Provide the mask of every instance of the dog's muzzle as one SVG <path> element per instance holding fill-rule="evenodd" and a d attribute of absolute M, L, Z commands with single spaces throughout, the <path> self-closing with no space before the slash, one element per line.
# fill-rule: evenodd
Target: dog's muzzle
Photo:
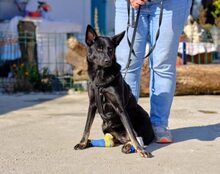
<path fill-rule="evenodd" d="M 111 66 L 112 64 L 112 60 L 108 58 L 107 57 L 104 61 L 104 66 L 107 67 Z"/>

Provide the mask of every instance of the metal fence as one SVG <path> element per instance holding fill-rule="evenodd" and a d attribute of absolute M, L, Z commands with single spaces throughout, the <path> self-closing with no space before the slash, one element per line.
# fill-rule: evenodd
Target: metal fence
<path fill-rule="evenodd" d="M 72 69 L 71 65 L 65 63 L 65 55 L 67 51 L 67 46 L 66 42 L 70 34 L 64 33 L 43 33 L 37 34 L 37 36 L 35 32 L 19 32 L 19 34 L 11 33 L 0 33 L 0 87 L 2 90 L 13 90 L 13 85 L 16 91 L 29 91 L 33 90 L 54 91 L 59 91 L 68 89 L 74 87 Z"/>
<path fill-rule="evenodd" d="M 70 34 L 64 33 L 42 33 L 28 32 L 21 30 L 18 34 L 14 33 L 0 33 L 0 90 L 11 91 L 30 91 L 34 90 L 45 91 L 60 91 L 72 88 L 81 90 L 80 84 L 74 84 L 71 65 L 65 63 L 65 55 L 68 49 L 66 42 Z M 217 45 L 210 43 L 199 43 L 195 44 L 191 43 L 181 43 L 179 47 L 178 54 L 183 64 L 192 63 L 201 64 L 216 63 L 219 59 L 218 54 L 216 49 Z"/>

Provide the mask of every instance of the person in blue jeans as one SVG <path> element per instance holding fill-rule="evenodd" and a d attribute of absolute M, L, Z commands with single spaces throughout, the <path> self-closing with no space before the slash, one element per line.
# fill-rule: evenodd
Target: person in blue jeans
<path fill-rule="evenodd" d="M 163 14 L 162 23 L 160 29 L 160 34 L 153 52 L 149 57 L 150 79 L 150 116 L 156 138 L 156 142 L 161 143 L 172 143 L 172 136 L 168 126 L 168 120 L 175 90 L 176 84 L 176 60 L 179 41 L 179 38 L 183 30 L 185 22 L 188 16 L 192 2 L 192 0 L 163 0 Z M 152 45 L 154 44 L 157 30 L 158 30 L 160 10 L 160 0 L 130 0 L 130 3 L 137 14 L 137 8 L 141 7 L 140 14 L 134 46 L 134 51 L 136 56 L 132 55 L 131 58 L 132 60 L 125 78 L 126 82 L 130 85 L 132 92 L 138 101 L 140 90 L 140 82 L 141 70 L 144 62 L 144 58 L 147 44 Z M 127 10 L 127 0 L 116 0 L 115 3 L 116 10 L 115 19 L 115 32 L 116 34 L 126 30 L 128 17 Z M 117 48 L 116 53 L 118 63 L 122 66 L 121 71 L 122 75 L 125 74 L 127 61 L 128 61 L 129 47 L 126 36 Z M 130 26 L 128 36 L 131 40 L 133 30 Z"/>

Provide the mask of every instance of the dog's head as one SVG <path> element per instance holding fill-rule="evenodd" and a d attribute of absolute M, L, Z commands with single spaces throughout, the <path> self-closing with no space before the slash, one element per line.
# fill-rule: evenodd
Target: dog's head
<path fill-rule="evenodd" d="M 93 63 L 100 67 L 106 68 L 104 67 L 109 67 L 113 64 L 112 63 L 116 61 L 115 54 L 115 50 L 124 36 L 125 32 L 125 31 L 119 34 L 112 37 L 108 37 L 98 36 L 94 29 L 89 25 L 88 24 L 86 32 L 86 36 L 85 41 L 88 47 L 88 61 Z"/>

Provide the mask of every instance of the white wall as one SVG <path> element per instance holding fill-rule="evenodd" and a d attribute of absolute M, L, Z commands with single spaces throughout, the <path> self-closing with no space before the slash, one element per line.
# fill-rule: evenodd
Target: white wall
<path fill-rule="evenodd" d="M 90 0 L 46 0 L 46 1 L 51 7 L 51 11 L 48 12 L 48 17 L 50 20 L 62 22 L 71 22 L 76 24 L 79 25 L 82 30 L 81 32 L 84 32 L 87 25 L 91 20 L 90 14 L 91 8 L 91 4 Z M 31 11 L 33 11 L 37 9 L 38 4 L 37 0 L 29 0 L 29 2 L 27 5 L 26 10 Z"/>
<path fill-rule="evenodd" d="M 18 9 L 15 3 L 14 4 L 14 0 L 0 0 L 0 20 L 9 20 L 13 17 L 17 15 L 21 15 L 21 14 Z"/>
<path fill-rule="evenodd" d="M 91 16 L 90 14 L 91 8 L 91 4 L 90 0 L 48 0 L 48 3 L 51 5 L 52 9 L 52 10 L 50 15 L 53 20 L 63 21 L 76 23 L 77 24 L 81 26 L 82 30 L 82 32 L 85 32 L 87 24 L 90 24 L 91 20 Z"/>

